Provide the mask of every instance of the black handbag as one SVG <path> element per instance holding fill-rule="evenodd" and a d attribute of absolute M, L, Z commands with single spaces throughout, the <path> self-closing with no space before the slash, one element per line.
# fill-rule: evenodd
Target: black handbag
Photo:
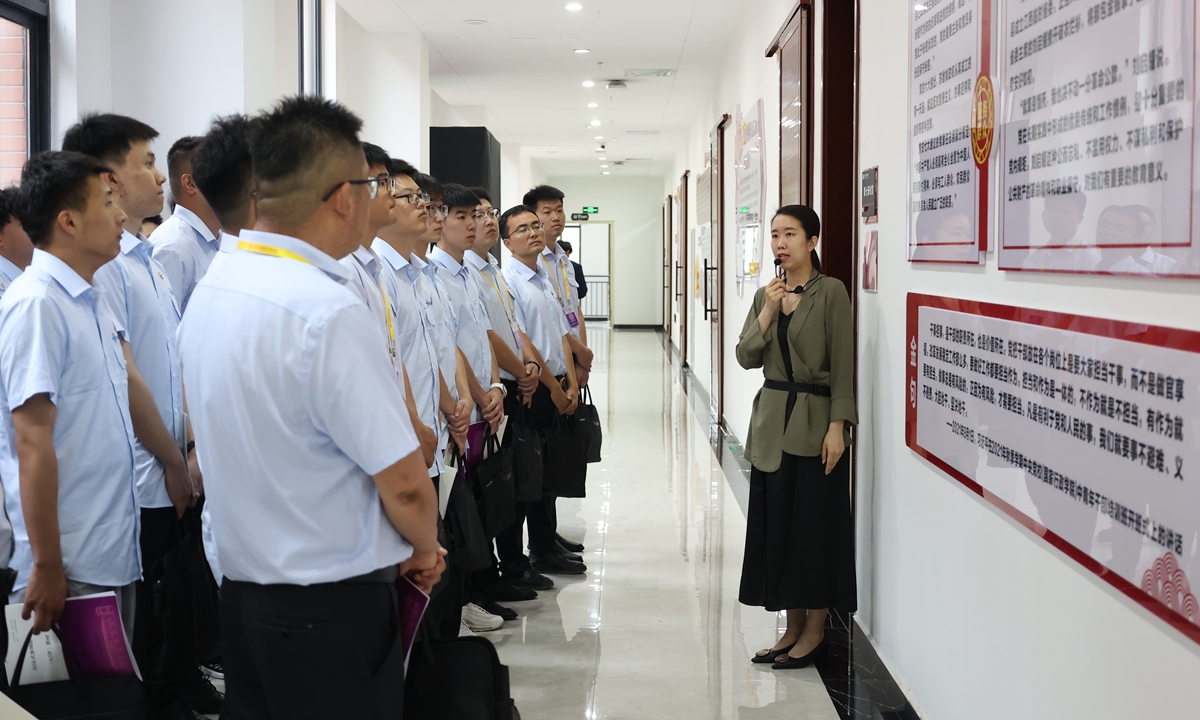
<path fill-rule="evenodd" d="M 469 572 L 490 566 L 492 558 L 491 542 L 484 530 L 475 497 L 465 478 L 466 458 L 459 454 L 459 472 L 451 489 L 444 523 L 449 543 L 447 560 L 454 563 L 462 571 Z"/>
<path fill-rule="evenodd" d="M 497 651 L 491 641 L 480 636 L 420 642 L 413 649 L 405 683 L 405 717 L 426 720 L 520 720 L 520 715 L 511 699 L 508 668 L 500 663 Z"/>
<path fill-rule="evenodd" d="M 545 437 L 544 494 L 557 497 L 582 498 L 586 496 L 585 490 L 587 467 L 588 437 L 574 417 L 558 415 L 546 430 Z"/>
<path fill-rule="evenodd" d="M 32 629 L 26 637 L 14 671 L 12 682 L 3 692 L 18 705 L 40 720 L 143 720 L 146 716 L 142 685 L 137 676 L 84 677 L 72 652 L 55 625 L 52 629 L 61 644 L 70 679 L 25 685 L 19 684 L 32 637 Z"/>
<path fill-rule="evenodd" d="M 514 489 L 514 480 L 512 460 L 512 451 L 501 447 L 499 440 L 489 430 L 485 440 L 485 452 L 487 456 L 480 461 L 474 472 L 473 484 L 479 513 L 485 534 L 489 538 L 494 538 L 515 520 Z"/>
<path fill-rule="evenodd" d="M 541 500 L 543 492 L 544 472 L 544 458 L 542 446 L 542 439 L 532 424 L 530 410 L 520 403 L 517 413 L 509 421 L 509 436 L 513 455 L 514 487 L 514 494 L 516 502 L 536 502 Z"/>
<path fill-rule="evenodd" d="M 588 463 L 601 462 L 602 429 L 598 410 L 592 402 L 590 388 L 585 386 L 580 392 L 580 400 L 577 408 L 573 416 L 578 423 L 581 430 L 588 438 L 587 454 L 586 459 Z"/>

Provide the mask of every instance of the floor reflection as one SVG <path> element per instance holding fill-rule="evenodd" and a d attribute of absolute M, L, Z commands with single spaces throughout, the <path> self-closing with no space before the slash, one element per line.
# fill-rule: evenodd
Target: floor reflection
<path fill-rule="evenodd" d="M 746 523 L 735 484 L 730 483 L 712 447 L 708 417 L 696 415 L 680 381 L 680 373 L 655 332 L 589 328 L 589 338 L 598 351 L 590 385 L 606 429 L 602 462 L 589 467 L 588 498 L 559 501 L 560 533 L 586 543 L 587 577 L 555 579 L 557 587 L 531 602 L 511 604 L 523 617 L 489 635 L 511 670 L 512 691 L 526 720 L 570 718 L 619 719 L 672 717 L 725 718 L 838 718 L 838 714 L 817 670 L 775 671 L 749 663 L 752 652 L 775 641 L 780 620 L 773 614 L 736 602 Z"/>

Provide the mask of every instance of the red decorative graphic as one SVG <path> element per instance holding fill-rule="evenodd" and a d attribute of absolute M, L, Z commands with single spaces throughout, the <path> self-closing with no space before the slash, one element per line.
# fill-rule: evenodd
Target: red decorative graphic
<path fill-rule="evenodd" d="M 1179 568 L 1175 555 L 1168 551 L 1164 556 L 1156 560 L 1151 567 L 1143 574 L 1142 590 L 1176 612 L 1188 618 L 1192 623 L 1200 625 L 1200 606 L 1195 595 L 1190 590 L 1190 584 L 1183 570 Z"/>

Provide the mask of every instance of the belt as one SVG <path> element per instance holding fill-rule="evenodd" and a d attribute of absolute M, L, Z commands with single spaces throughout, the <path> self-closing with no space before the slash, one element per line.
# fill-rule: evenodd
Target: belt
<path fill-rule="evenodd" d="M 388 566 L 376 570 L 372 572 L 338 581 L 336 584 L 372 584 L 376 583 L 385 584 L 394 584 L 399 576 L 399 571 L 398 566 Z"/>
<path fill-rule="evenodd" d="M 777 390 L 792 393 L 803 393 L 825 397 L 831 397 L 831 390 L 829 386 L 806 383 L 797 383 L 781 381 L 769 379 L 764 379 L 763 387 L 767 389 Z"/>

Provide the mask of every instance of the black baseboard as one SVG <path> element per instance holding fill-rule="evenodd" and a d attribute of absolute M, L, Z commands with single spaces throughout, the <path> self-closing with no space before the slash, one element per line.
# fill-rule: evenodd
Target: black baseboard
<path fill-rule="evenodd" d="M 662 325 L 652 324 L 616 324 L 612 326 L 614 330 L 638 330 L 662 332 L 663 330 Z"/>

